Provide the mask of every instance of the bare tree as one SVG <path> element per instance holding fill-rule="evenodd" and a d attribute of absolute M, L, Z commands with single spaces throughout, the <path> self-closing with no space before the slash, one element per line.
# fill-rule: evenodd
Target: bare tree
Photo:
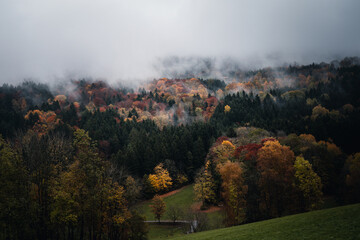
<path fill-rule="evenodd" d="M 182 217 L 183 213 L 183 209 L 178 206 L 172 205 L 168 207 L 167 212 L 167 216 L 173 221 L 174 225 L 178 219 L 179 220 Z"/>

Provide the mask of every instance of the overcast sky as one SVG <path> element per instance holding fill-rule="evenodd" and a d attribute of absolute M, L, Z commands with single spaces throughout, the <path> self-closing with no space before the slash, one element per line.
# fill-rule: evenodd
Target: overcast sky
<path fill-rule="evenodd" d="M 105 78 L 111 81 L 126 81 L 156 77 L 160 77 L 153 66 L 159 59 L 170 56 L 179 56 L 183 57 L 194 56 L 218 58 L 231 57 L 243 63 L 252 63 L 262 65 L 269 65 L 284 61 L 306 63 L 325 61 L 346 56 L 360 56 L 360 0 L 354 0 L 289 0 L 277 1 L 263 0 L 259 1 L 221 0 L 169 0 L 145 1 L 131 0 L 127 1 L 115 0 L 0 0 L 0 83 L 13 83 L 20 82 L 25 78 L 33 78 L 44 82 L 58 80 L 68 77 L 82 77 Z"/>

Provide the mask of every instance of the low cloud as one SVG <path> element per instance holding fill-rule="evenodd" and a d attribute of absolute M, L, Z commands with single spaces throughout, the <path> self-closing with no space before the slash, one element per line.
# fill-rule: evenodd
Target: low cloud
<path fill-rule="evenodd" d="M 346 56 L 360 55 L 360 16 L 358 12 L 360 8 L 360 1 L 353 0 L 341 1 L 337 0 L 301 1 L 278 1 L 194 0 L 173 1 L 163 0 L 148 1 L 86 0 L 16 0 L 10 1 L 0 0 L 0 83 L 12 83 L 21 82 L 25 77 L 44 82 L 58 82 L 64 79 L 86 77 L 107 79 L 111 82 L 121 82 L 125 84 L 132 84 L 174 73 L 183 69 L 204 68 L 204 62 L 196 59 L 210 59 L 216 74 L 225 61 L 232 58 L 231 64 L 249 68 L 269 66 L 291 62 L 306 63 L 328 61 Z M 166 60 L 179 58 L 177 67 L 173 64 L 166 70 Z"/>

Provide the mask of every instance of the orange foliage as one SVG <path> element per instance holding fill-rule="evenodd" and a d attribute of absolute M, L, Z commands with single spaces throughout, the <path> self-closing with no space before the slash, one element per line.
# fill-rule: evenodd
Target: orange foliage
<path fill-rule="evenodd" d="M 247 194 L 248 188 L 245 184 L 245 180 L 243 176 L 243 171 L 239 163 L 236 163 L 228 161 L 219 168 L 219 172 L 221 176 L 222 180 L 222 195 L 225 201 L 225 208 L 227 215 L 227 225 L 231 226 L 240 224 L 245 220 L 246 210 L 246 204 L 245 195 Z"/>
<path fill-rule="evenodd" d="M 266 141 L 263 147 L 258 151 L 257 168 L 260 173 L 259 186 L 261 190 L 261 195 L 262 195 L 260 207 L 261 209 L 271 216 L 281 216 L 288 203 L 287 198 L 292 191 L 292 186 L 294 175 L 294 166 L 293 168 L 295 157 L 293 153 L 288 146 L 283 146 L 277 141 Z"/>

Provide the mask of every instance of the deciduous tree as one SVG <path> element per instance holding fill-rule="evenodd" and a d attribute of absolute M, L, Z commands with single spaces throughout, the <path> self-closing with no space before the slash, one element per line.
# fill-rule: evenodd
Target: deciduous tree
<path fill-rule="evenodd" d="M 149 180 L 155 192 L 160 192 L 165 190 L 169 188 L 172 184 L 172 180 L 167 169 L 164 169 L 162 163 L 159 163 L 154 169 L 155 174 L 150 174 L 149 176 Z"/>
<path fill-rule="evenodd" d="M 265 141 L 263 147 L 258 151 L 257 167 L 260 174 L 259 186 L 261 191 L 261 200 L 260 207 L 267 215 L 272 217 L 281 216 L 291 201 L 290 201 L 293 190 L 292 186 L 294 178 L 294 154 L 289 147 L 280 145 L 279 141 Z"/>
<path fill-rule="evenodd" d="M 156 220 L 157 218 L 160 223 L 160 219 L 164 214 L 166 210 L 166 205 L 164 201 L 159 195 L 155 195 L 153 199 L 152 200 L 152 205 L 149 206 L 152 208 L 152 212 L 154 213 Z"/>
<path fill-rule="evenodd" d="M 346 162 L 346 163 L 348 167 L 348 173 L 346 176 L 346 184 L 349 190 L 349 196 L 350 200 L 354 201 L 358 201 L 360 198 L 360 153 L 356 153 L 355 155 L 349 156 Z"/>
<path fill-rule="evenodd" d="M 322 185 L 320 177 L 314 172 L 310 163 L 302 157 L 296 157 L 294 166 L 295 172 L 295 185 L 301 194 L 300 202 L 301 210 L 312 210 L 318 208 L 322 200 Z"/>
<path fill-rule="evenodd" d="M 215 187 L 214 179 L 213 178 L 209 168 L 210 167 L 210 163 L 208 160 L 205 165 L 200 171 L 197 176 L 195 180 L 194 189 L 195 195 L 195 199 L 198 200 L 202 201 L 203 207 L 205 207 L 209 204 L 212 204 L 216 202 Z"/>
<path fill-rule="evenodd" d="M 236 163 L 228 161 L 222 165 L 219 169 L 221 175 L 222 181 L 222 195 L 224 199 L 227 218 L 226 221 L 229 226 L 237 225 L 242 223 L 245 219 L 246 211 L 246 201 L 245 196 L 247 193 L 248 188 L 244 183 L 243 171 L 239 163 Z"/>

